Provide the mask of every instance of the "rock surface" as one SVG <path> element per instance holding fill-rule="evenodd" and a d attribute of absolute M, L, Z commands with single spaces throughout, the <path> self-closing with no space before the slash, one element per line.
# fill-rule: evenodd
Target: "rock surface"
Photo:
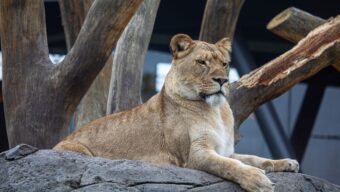
<path fill-rule="evenodd" d="M 204 172 L 172 166 L 162 166 L 145 163 L 140 161 L 120 160 L 112 160 L 96 157 L 95 158 L 75 153 L 49 150 L 33 150 L 36 149 L 25 144 L 0 154 L 0 191 L 89 191 L 192 191 L 243 191 L 238 185 L 224 180 Z M 270 173 L 268 175 L 271 180 L 276 183 L 275 192 L 282 192 L 298 191 L 306 192 L 322 191 L 333 192 L 340 192 L 340 187 L 318 178 L 302 174 L 288 173 Z M 20 150 L 25 152 L 14 152 Z"/>

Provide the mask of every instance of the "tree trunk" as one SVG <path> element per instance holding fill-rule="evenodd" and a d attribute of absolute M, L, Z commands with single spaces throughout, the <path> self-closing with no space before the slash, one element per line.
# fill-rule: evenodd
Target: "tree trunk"
<path fill-rule="evenodd" d="M 206 41 L 211 43 L 215 43 L 219 40 L 224 37 L 229 37 L 232 41 L 238 18 L 238 16 L 244 2 L 244 0 L 208 0 L 206 4 L 205 10 L 201 27 L 199 39 L 203 41 Z"/>
<path fill-rule="evenodd" d="M 297 43 L 303 38 L 311 31 L 322 24 L 326 23 L 326 20 L 310 14 L 302 10 L 298 9 L 294 7 L 290 7 L 282 12 L 276 16 L 268 23 L 267 28 L 269 30 L 281 37 L 294 43 Z M 339 71 L 340 71 L 340 62 L 338 61 L 331 65 Z"/>
<path fill-rule="evenodd" d="M 144 0 L 140 7 L 124 31 L 117 44 L 114 55 L 109 95 L 107 105 L 107 114 L 120 111 L 126 110 L 136 106 L 142 103 L 141 96 L 141 90 L 143 73 L 144 59 L 147 51 L 153 28 L 160 0 Z"/>
<path fill-rule="evenodd" d="M 279 96 L 296 84 L 315 74 L 322 69 L 328 66 L 333 62 L 340 59 L 339 51 L 340 53 L 340 16 L 339 16 L 312 31 L 293 48 L 282 55 L 259 68 L 244 76 L 238 81 L 231 84 L 229 101 L 235 117 L 235 128 L 236 130 L 239 126 L 249 114 L 266 101 L 273 99 Z"/>
<path fill-rule="evenodd" d="M 3 53 L 3 86 L 6 124 L 10 148 L 20 143 L 27 143 L 42 148 L 50 148 L 68 134 L 69 119 L 79 102 L 110 55 L 118 38 L 138 7 L 142 0 L 104 0 L 96 1 L 90 9 L 83 26 L 73 47 L 61 63 L 53 65 L 49 59 L 48 54 L 43 0 L 1 0 L 0 5 L 0 15 L 1 45 Z"/>
<path fill-rule="evenodd" d="M 106 109 L 108 97 L 109 87 L 111 75 L 112 65 L 112 56 L 110 56 L 103 68 L 98 75 L 94 81 L 91 85 L 89 89 L 83 97 L 74 114 L 75 129 L 93 120 L 97 119 L 106 115 Z M 67 47 L 69 51 L 76 40 L 87 13 L 93 2 L 93 0 L 59 0 L 59 3 L 62 17 Z"/>
<path fill-rule="evenodd" d="M 7 150 L 8 150 L 9 146 L 8 145 L 8 141 L 6 128 L 5 123 L 3 105 L 3 96 L 2 89 L 0 89 L 0 152 Z M 2 81 L 0 81 L 0 87 L 2 87 Z"/>

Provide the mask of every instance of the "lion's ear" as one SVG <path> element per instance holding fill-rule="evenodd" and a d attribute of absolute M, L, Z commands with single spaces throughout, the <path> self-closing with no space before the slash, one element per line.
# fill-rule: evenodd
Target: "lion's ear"
<path fill-rule="evenodd" d="M 184 34 L 178 34 L 174 36 L 173 36 L 170 43 L 170 47 L 174 58 L 177 58 L 186 55 L 185 53 L 188 52 L 189 48 L 195 43 L 193 41 L 188 35 Z M 180 54 L 183 53 L 185 54 Z"/>
<path fill-rule="evenodd" d="M 222 39 L 215 44 L 215 45 L 224 49 L 228 52 L 230 53 L 231 51 L 231 42 L 229 38 L 222 38 Z"/>

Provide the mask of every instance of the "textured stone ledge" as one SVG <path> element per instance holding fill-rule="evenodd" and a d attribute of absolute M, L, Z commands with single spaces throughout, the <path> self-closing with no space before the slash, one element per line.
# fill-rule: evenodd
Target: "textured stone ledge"
<path fill-rule="evenodd" d="M 176 166 L 162 166 L 145 163 L 140 161 L 120 160 L 111 160 L 95 157 L 95 158 L 82 155 L 76 153 L 48 150 L 39 150 L 27 145 L 22 145 L 0 154 L 0 191 L 89 191 L 237 191 L 244 191 L 237 185 L 201 171 L 175 167 Z M 319 191 L 336 192 L 340 192 L 340 187 L 332 184 L 327 181 L 307 175 L 292 173 L 271 173 L 267 175 L 276 184 L 275 191 L 280 192 L 298 191 L 309 192 Z"/>

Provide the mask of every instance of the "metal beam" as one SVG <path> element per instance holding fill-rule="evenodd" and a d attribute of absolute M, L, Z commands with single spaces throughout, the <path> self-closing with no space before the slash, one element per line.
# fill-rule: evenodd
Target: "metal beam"
<path fill-rule="evenodd" d="M 308 85 L 307 91 L 306 91 L 303 102 L 298 115 L 291 138 L 291 143 L 294 147 L 298 161 L 300 162 L 303 160 L 304 154 L 310 138 L 316 119 L 324 94 L 327 85 L 324 83 L 320 83 L 316 82 Z"/>

